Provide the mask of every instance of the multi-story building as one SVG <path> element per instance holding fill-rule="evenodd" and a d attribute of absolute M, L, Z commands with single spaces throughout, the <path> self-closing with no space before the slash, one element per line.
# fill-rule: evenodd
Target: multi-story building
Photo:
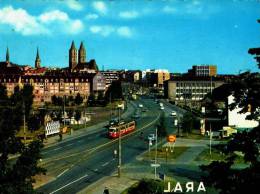
<path fill-rule="evenodd" d="M 119 80 L 119 72 L 114 70 L 108 70 L 104 71 L 99 72 L 105 77 L 106 83 L 106 87 L 109 87 L 113 81 L 115 81 Z"/>
<path fill-rule="evenodd" d="M 35 69 L 28 66 L 21 66 L 14 64 L 10 62 L 9 54 L 9 50 L 7 47 L 6 57 L 6 61 L 0 63 L 0 83 L 6 86 L 8 95 L 10 96 L 13 93 L 16 86 L 22 87 L 26 84 L 29 84 L 33 86 L 34 102 L 37 103 L 46 102 L 50 102 L 53 95 L 60 96 L 75 96 L 79 93 L 85 100 L 89 96 L 91 92 L 94 93 L 105 92 L 106 88 L 106 82 L 105 78 L 101 73 L 97 71 L 97 66 L 94 59 L 89 62 L 90 63 L 85 63 L 85 58 L 86 54 L 84 50 L 83 42 L 80 47 L 79 55 L 79 59 L 80 63 L 74 64 L 75 59 L 70 59 L 70 67 L 74 69 L 74 71 L 69 70 L 65 68 L 65 69 L 52 70 L 41 67 L 41 62 L 38 49 L 37 50 L 36 58 L 35 63 Z M 78 65 L 84 67 L 88 68 L 89 71 L 82 71 L 82 67 L 78 68 Z M 75 46 L 73 41 L 70 51 L 72 51 Z M 75 57 L 75 53 L 71 56 Z"/>
<path fill-rule="evenodd" d="M 180 76 L 167 81 L 164 83 L 165 85 L 164 89 L 165 97 L 169 99 L 171 101 L 175 102 L 175 104 L 183 104 L 193 106 L 198 105 L 198 102 L 202 100 L 205 96 L 206 94 L 211 93 L 213 89 L 218 87 L 225 83 L 224 82 L 223 79 L 221 79 L 213 77 L 198 77 L 184 76 Z"/>
<path fill-rule="evenodd" d="M 152 87 L 154 87 L 163 88 L 164 82 L 165 81 L 169 80 L 170 78 L 170 74 L 168 70 L 162 70 L 158 69 L 160 70 L 147 70 L 146 69 L 144 78 L 147 83 L 148 84 Z"/>
<path fill-rule="evenodd" d="M 217 74 L 217 66 L 215 65 L 196 65 L 192 66 L 192 69 L 188 70 L 188 74 L 192 76 L 216 76 Z"/>

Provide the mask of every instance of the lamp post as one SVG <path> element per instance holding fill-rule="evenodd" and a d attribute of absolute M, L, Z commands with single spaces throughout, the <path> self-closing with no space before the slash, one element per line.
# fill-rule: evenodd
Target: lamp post
<path fill-rule="evenodd" d="M 119 131 L 118 146 L 118 176 L 120 179 L 121 173 L 121 132 L 120 128 L 119 128 L 118 132 Z M 118 123 L 120 127 L 120 118 L 121 120 L 120 110 L 123 106 L 122 104 L 120 105 L 118 105 Z"/>
<path fill-rule="evenodd" d="M 157 170 L 157 139 L 158 135 L 157 134 L 157 130 L 158 130 L 156 126 L 156 137 L 155 141 L 156 139 L 155 148 L 155 156 L 154 169 L 154 177 L 156 180 Z"/>
<path fill-rule="evenodd" d="M 26 131 L 25 126 L 26 128 L 26 122 L 25 109 L 25 104 L 23 99 L 23 131 L 24 135 L 23 133 L 24 137 L 24 142 L 26 145 Z"/>

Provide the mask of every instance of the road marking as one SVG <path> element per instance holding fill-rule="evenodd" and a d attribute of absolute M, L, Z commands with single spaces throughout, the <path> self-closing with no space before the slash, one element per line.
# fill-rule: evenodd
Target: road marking
<path fill-rule="evenodd" d="M 88 176 L 87 174 L 83 176 L 65 185 L 56 190 L 51 192 L 50 194 L 56 193 L 57 192 L 65 188 L 66 187 L 67 187 L 72 184 Z"/>
<path fill-rule="evenodd" d="M 80 140 L 76 142 L 78 142 L 79 143 L 84 141 L 82 140 Z"/>
<path fill-rule="evenodd" d="M 63 148 L 59 147 L 54 149 L 55 151 Z"/>
<path fill-rule="evenodd" d="M 72 142 L 71 144 L 65 145 L 66 146 L 70 146 L 74 144 Z"/>
<path fill-rule="evenodd" d="M 109 164 L 109 162 L 105 162 L 107 163 L 102 164 L 103 167 Z"/>
<path fill-rule="evenodd" d="M 56 177 L 59 177 L 65 173 L 65 172 L 69 170 L 68 168 L 66 169 L 61 173 Z"/>
<path fill-rule="evenodd" d="M 96 172 L 99 170 L 97 169 L 93 170 Z"/>

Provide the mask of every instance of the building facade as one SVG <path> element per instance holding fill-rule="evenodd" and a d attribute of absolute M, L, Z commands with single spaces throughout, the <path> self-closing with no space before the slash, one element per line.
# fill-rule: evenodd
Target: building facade
<path fill-rule="evenodd" d="M 107 89 L 111 84 L 114 80 L 115 81 L 119 80 L 119 72 L 117 71 L 112 70 L 109 70 L 105 71 L 101 71 L 100 73 L 104 76 L 106 84 Z"/>
<path fill-rule="evenodd" d="M 170 74 L 168 70 L 146 70 L 144 78 L 147 83 L 148 84 L 150 84 L 148 85 L 152 87 L 163 88 L 164 86 L 164 82 L 170 79 Z"/>
<path fill-rule="evenodd" d="M 216 76 L 217 74 L 217 66 L 215 65 L 195 65 L 191 67 L 193 68 L 189 70 L 188 69 L 188 74 L 191 76 Z"/>
<path fill-rule="evenodd" d="M 164 91 L 165 97 L 174 102 L 177 104 L 190 105 L 188 106 L 198 105 L 198 101 L 199 102 L 204 98 L 206 94 L 210 93 L 213 89 L 218 87 L 225 83 L 224 82 L 224 81 L 220 79 L 209 77 L 196 77 L 183 76 L 179 77 L 175 77 L 174 79 L 166 81 L 165 84 Z"/>

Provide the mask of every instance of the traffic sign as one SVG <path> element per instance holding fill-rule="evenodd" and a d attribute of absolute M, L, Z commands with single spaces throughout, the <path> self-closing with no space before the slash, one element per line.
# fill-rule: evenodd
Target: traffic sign
<path fill-rule="evenodd" d="M 158 163 L 154 164 L 151 164 L 151 167 L 160 167 L 160 164 L 156 164 Z"/>
<path fill-rule="evenodd" d="M 176 135 L 170 135 L 167 137 L 167 141 L 170 142 L 175 142 L 176 140 Z"/>

